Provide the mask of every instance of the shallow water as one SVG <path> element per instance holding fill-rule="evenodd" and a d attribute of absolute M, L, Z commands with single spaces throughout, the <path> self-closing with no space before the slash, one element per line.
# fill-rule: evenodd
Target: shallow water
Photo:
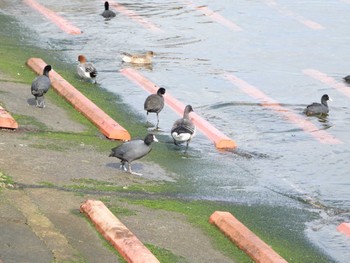
<path fill-rule="evenodd" d="M 97 81 L 104 88 L 116 93 L 142 117 L 139 122 L 146 122 L 143 103 L 148 93 L 131 82 L 118 72 L 122 68 L 131 66 L 121 63 L 120 53 L 124 51 L 135 53 L 153 50 L 156 54 L 152 68 L 140 67 L 139 72 L 158 85 L 166 88 L 167 92 L 185 104 L 191 104 L 196 112 L 238 143 L 237 152 L 218 152 L 212 143 L 199 132 L 190 144 L 189 156 L 183 156 L 182 150 L 169 144 L 168 149 L 179 152 L 177 172 L 187 180 L 188 186 L 185 193 L 197 198 L 245 203 L 262 203 L 287 206 L 309 206 L 320 213 L 320 219 L 309 223 L 306 232 L 310 239 L 339 262 L 347 262 L 350 257 L 349 239 L 336 231 L 335 226 L 350 218 L 350 187 L 349 166 L 350 152 L 349 123 L 350 119 L 349 98 L 331 87 L 307 76 L 302 71 L 310 68 L 319 70 L 341 82 L 343 77 L 350 74 L 348 45 L 350 38 L 348 31 L 350 4 L 345 1 L 219 1 L 142 1 L 125 1 L 120 3 L 151 23 L 152 27 L 146 27 L 120 13 L 114 19 L 106 21 L 99 15 L 102 11 L 103 2 L 86 0 L 82 1 L 39 1 L 81 29 L 83 34 L 74 36 L 68 35 L 20 1 L 2 1 L 1 8 L 5 13 L 15 17 L 33 31 L 33 43 L 38 46 L 62 52 L 62 59 L 74 64 L 78 55 L 83 54 L 94 63 L 99 72 Z M 300 116 L 340 140 L 342 144 L 324 144 L 277 112 L 263 106 L 259 100 L 246 94 L 239 88 L 225 79 L 223 73 L 230 73 L 257 88 L 288 110 Z M 301 114 L 306 105 L 314 101 L 318 102 L 324 93 L 331 95 L 330 114 L 325 118 L 307 117 Z M 160 125 L 163 130 L 159 135 L 164 143 L 171 142 L 169 131 L 173 122 L 179 116 L 166 106 L 160 115 Z M 204 15 L 198 6 L 206 7 L 239 26 L 243 30 L 237 31 L 217 20 L 213 20 L 214 15 Z M 307 19 L 322 25 L 323 29 L 312 29 L 302 22 Z M 150 119 L 156 123 L 156 117 L 151 114 Z"/>

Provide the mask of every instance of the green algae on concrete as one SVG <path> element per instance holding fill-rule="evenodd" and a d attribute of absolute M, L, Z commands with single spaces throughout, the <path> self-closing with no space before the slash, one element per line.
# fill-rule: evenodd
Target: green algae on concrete
<path fill-rule="evenodd" d="M 136 184 L 127 189 L 114 185 L 110 185 L 95 181 L 86 182 L 78 181 L 74 184 L 67 187 L 84 194 L 86 190 L 111 191 L 118 193 L 130 193 L 129 197 L 122 196 L 128 202 L 143 205 L 151 208 L 172 211 L 185 215 L 192 224 L 201 228 L 214 240 L 217 247 L 238 262 L 251 262 L 243 252 L 238 249 L 213 226 L 208 223 L 209 216 L 216 210 L 224 210 L 232 213 L 260 237 L 273 247 L 283 257 L 290 262 L 331 262 L 328 258 L 310 244 L 303 234 L 304 224 L 312 218 L 313 214 L 309 213 L 302 219 L 296 209 L 255 205 L 251 206 L 246 205 L 232 204 L 223 205 L 216 202 L 184 201 L 175 198 L 161 199 L 159 195 L 152 199 L 139 199 L 131 194 L 136 192 L 147 193 L 159 193 L 165 195 L 175 192 L 181 188 L 181 193 L 186 193 L 186 179 L 182 178 L 176 183 L 167 183 L 153 184 L 148 186 Z M 36 76 L 24 63 L 31 57 L 39 57 L 48 63 L 68 81 L 135 136 L 145 134 L 144 126 L 140 123 L 139 118 L 127 105 L 123 104 L 121 98 L 97 85 L 82 82 L 75 77 L 75 65 L 61 60 L 62 53 L 55 51 L 48 51 L 39 49 L 25 42 L 25 37 L 19 35 L 24 32 L 12 19 L 0 13 L 0 66 L 0 70 L 9 75 L 15 80 L 29 85 Z M 74 120 L 88 127 L 87 131 L 82 133 L 48 132 L 46 127 L 29 118 L 22 116 L 17 116 L 22 123 L 29 123 L 37 127 L 39 131 L 26 133 L 32 136 L 47 138 L 51 142 L 46 145 L 42 144 L 36 147 L 49 147 L 56 142 L 69 144 L 82 142 L 86 144 L 95 146 L 100 151 L 109 151 L 111 146 L 118 143 L 108 141 L 100 136 L 98 130 L 69 104 L 54 92 L 50 91 L 48 95 L 51 100 L 60 107 L 66 109 Z M 157 146 L 157 152 L 153 152 L 148 158 L 152 160 L 156 158 L 162 163 L 166 162 L 165 158 L 173 158 L 177 153 L 169 152 L 166 145 Z M 177 171 L 177 163 L 173 162 L 167 169 Z M 116 208 L 118 213 L 118 207 L 111 200 L 110 206 Z M 274 220 L 273 214 L 280 219 Z M 287 227 L 284 222 L 288 222 Z M 17 33 L 13 34 L 14 29 Z"/>

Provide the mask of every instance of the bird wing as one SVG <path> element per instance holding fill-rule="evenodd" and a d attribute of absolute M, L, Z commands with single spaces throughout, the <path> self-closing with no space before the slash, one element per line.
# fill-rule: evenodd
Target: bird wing
<path fill-rule="evenodd" d="M 175 122 L 171 130 L 171 133 L 176 132 L 179 134 L 181 133 L 185 133 L 194 134 L 195 130 L 195 126 L 191 120 L 187 119 L 180 119 L 176 121 Z"/>
<path fill-rule="evenodd" d="M 97 76 L 97 71 L 93 64 L 91 63 L 86 63 L 85 66 L 86 73 L 87 72 L 91 75 L 89 76 L 93 78 Z"/>
<path fill-rule="evenodd" d="M 37 77 L 36 77 L 32 83 L 31 87 L 31 91 L 33 95 L 42 95 L 46 93 L 49 89 L 51 84 L 50 78 L 44 75 L 42 75 Z"/>
<path fill-rule="evenodd" d="M 144 104 L 144 110 L 151 112 L 159 112 L 163 109 L 164 105 L 164 98 L 156 94 L 152 94 L 147 97 Z"/>
<path fill-rule="evenodd" d="M 113 156 L 126 161 L 130 162 L 137 159 L 140 159 L 151 151 L 151 147 L 147 146 L 144 142 L 143 140 L 134 140 L 127 142 L 120 145 L 112 149 L 112 152 L 110 156 Z"/>

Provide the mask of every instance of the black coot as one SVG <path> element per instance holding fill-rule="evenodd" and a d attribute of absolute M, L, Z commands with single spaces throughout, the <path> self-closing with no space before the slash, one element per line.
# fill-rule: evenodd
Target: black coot
<path fill-rule="evenodd" d="M 49 78 L 49 73 L 52 69 L 51 65 L 46 65 L 43 71 L 43 75 L 41 75 L 35 78 L 32 83 L 31 87 L 31 91 L 32 95 L 34 95 L 36 102 L 36 106 L 39 107 L 44 108 L 45 106 L 44 94 L 48 91 L 51 85 L 51 82 Z"/>
<path fill-rule="evenodd" d="M 115 157 L 121 160 L 121 166 L 125 172 L 126 171 L 127 171 L 132 174 L 139 175 L 143 175 L 133 172 L 131 168 L 131 162 L 135 160 L 139 159 L 146 155 L 152 150 L 151 145 L 152 141 L 159 142 L 153 134 L 149 134 L 143 139 L 145 140 L 138 139 L 132 140 L 124 143 L 112 149 L 112 151 L 109 157 Z M 128 169 L 126 169 L 125 165 L 126 161 L 128 164 Z"/>
<path fill-rule="evenodd" d="M 101 15 L 105 18 L 112 18 L 116 16 L 116 15 L 113 11 L 109 10 L 109 5 L 108 1 L 105 1 L 104 5 L 105 9 Z"/>
<path fill-rule="evenodd" d="M 327 101 L 329 100 L 332 101 L 330 97 L 326 94 L 321 97 L 321 103 L 317 103 L 315 102 L 307 106 L 304 112 L 307 116 L 320 115 L 328 114 L 329 110 Z"/>
<path fill-rule="evenodd" d="M 163 88 L 159 88 L 156 94 L 149 95 L 146 99 L 144 103 L 144 110 L 146 110 L 147 114 L 147 123 L 148 121 L 148 114 L 151 113 L 156 113 L 157 117 L 157 122 L 156 129 L 160 128 L 159 127 L 159 115 L 158 115 L 160 112 L 164 107 L 164 99 L 163 95 L 165 94 L 166 90 Z"/>

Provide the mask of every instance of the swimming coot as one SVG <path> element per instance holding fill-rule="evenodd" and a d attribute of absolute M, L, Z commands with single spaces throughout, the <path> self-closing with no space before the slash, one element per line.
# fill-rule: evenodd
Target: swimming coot
<path fill-rule="evenodd" d="M 164 107 L 164 99 L 163 95 L 164 95 L 166 91 L 163 87 L 159 88 L 156 94 L 149 95 L 146 99 L 144 103 L 144 110 L 146 110 L 147 114 L 147 123 L 148 121 L 148 114 L 151 113 L 156 113 L 157 117 L 157 122 L 156 129 L 160 128 L 159 127 L 159 115 L 158 115 L 160 112 Z"/>
<path fill-rule="evenodd" d="M 315 102 L 307 106 L 304 112 L 307 116 L 320 115 L 328 114 L 329 110 L 327 101 L 329 100 L 332 101 L 330 97 L 326 94 L 321 97 L 321 103 L 317 103 Z"/>
<path fill-rule="evenodd" d="M 109 10 L 109 5 L 108 1 L 105 1 L 104 5 L 105 9 L 101 15 L 105 18 L 109 19 L 115 17 L 116 15 L 113 11 Z"/>
<path fill-rule="evenodd" d="M 49 78 L 49 73 L 52 69 L 51 65 L 46 65 L 43 71 L 43 75 L 41 75 L 35 78 L 32 83 L 31 87 L 31 91 L 32 95 L 34 95 L 36 102 L 36 106 L 42 108 L 43 108 L 47 105 L 45 105 L 44 94 L 46 94 L 49 89 L 51 85 L 51 82 Z"/>
<path fill-rule="evenodd" d="M 189 143 L 195 134 L 196 128 L 193 122 L 190 120 L 189 115 L 190 112 L 193 112 L 193 109 L 191 105 L 187 105 L 185 108 L 183 118 L 176 120 L 173 125 L 171 131 L 171 136 L 173 137 L 174 143 L 176 146 L 180 143 L 186 142 L 186 145 L 185 154 L 187 151 Z"/>
<path fill-rule="evenodd" d="M 131 162 L 135 160 L 139 159 L 146 155 L 152 150 L 151 145 L 152 141 L 158 142 L 157 138 L 152 134 L 148 134 L 144 139 L 145 140 L 138 139 L 132 140 L 124 143 L 112 149 L 112 151 L 109 157 L 115 157 L 121 160 L 121 167 L 125 171 L 127 171 L 132 174 L 139 175 L 143 175 L 133 172 L 131 168 Z M 125 166 L 125 165 L 126 161 L 128 164 L 128 171 Z"/>

